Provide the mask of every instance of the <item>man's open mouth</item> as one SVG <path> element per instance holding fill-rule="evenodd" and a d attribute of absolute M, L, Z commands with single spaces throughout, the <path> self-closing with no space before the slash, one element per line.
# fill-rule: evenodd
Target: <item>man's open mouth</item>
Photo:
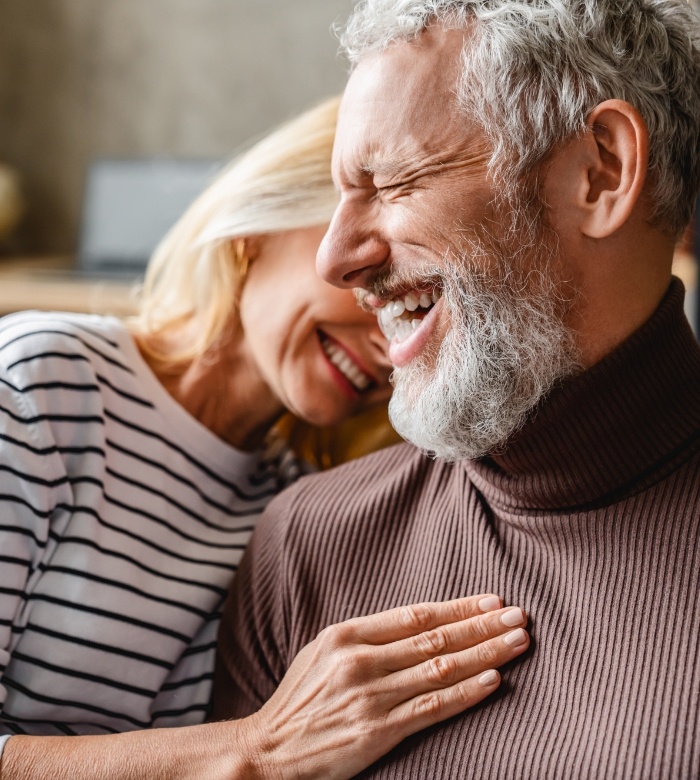
<path fill-rule="evenodd" d="M 428 291 L 412 291 L 391 300 L 384 304 L 378 311 L 378 319 L 380 327 L 388 341 L 400 342 L 405 340 L 418 328 L 425 317 L 442 295 L 441 291 L 436 286 Z"/>

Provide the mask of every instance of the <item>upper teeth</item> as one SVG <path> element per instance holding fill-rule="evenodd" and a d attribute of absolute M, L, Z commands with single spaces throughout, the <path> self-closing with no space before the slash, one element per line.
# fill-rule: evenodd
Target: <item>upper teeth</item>
<path fill-rule="evenodd" d="M 432 293 L 424 292 L 409 292 L 402 297 L 388 302 L 379 310 L 378 317 L 380 328 L 388 340 L 403 341 L 420 326 L 422 319 L 417 317 L 405 316 L 406 312 L 415 312 L 419 307 L 426 309 L 439 300 L 440 292 L 433 288 Z"/>
<path fill-rule="evenodd" d="M 322 339 L 322 346 L 325 353 L 331 362 L 351 383 L 357 389 L 362 391 L 368 388 L 372 381 L 371 377 L 364 373 L 344 351 L 334 343 L 327 339 Z"/>

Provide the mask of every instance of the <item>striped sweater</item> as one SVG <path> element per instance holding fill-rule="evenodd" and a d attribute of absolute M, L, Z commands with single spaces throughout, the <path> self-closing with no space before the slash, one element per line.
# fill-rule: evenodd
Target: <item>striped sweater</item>
<path fill-rule="evenodd" d="M 500 691 L 473 710 L 408 739 L 360 776 L 368 778 L 451 780 L 698 780 L 700 773 L 700 351 L 683 314 L 683 288 L 675 281 L 656 314 L 624 344 L 593 368 L 554 391 L 522 431 L 497 456 L 452 465 L 428 459 L 407 444 L 386 450 L 322 475 L 305 478 L 273 502 L 264 515 L 239 572 L 221 629 L 220 677 L 214 686 L 214 716 L 244 715 L 258 708 L 272 693 L 297 651 L 329 623 L 402 604 L 492 591 L 529 612 L 533 642 L 527 656 L 504 669 Z"/>
<path fill-rule="evenodd" d="M 149 727 L 198 723 L 204 719 L 210 697 L 215 641 L 222 600 L 260 512 L 296 468 L 287 454 L 245 454 L 230 447 L 191 417 L 163 388 L 142 359 L 132 339 L 117 320 L 81 315 L 24 313 L 0 319 L 0 733 L 61 734 L 107 733 Z"/>

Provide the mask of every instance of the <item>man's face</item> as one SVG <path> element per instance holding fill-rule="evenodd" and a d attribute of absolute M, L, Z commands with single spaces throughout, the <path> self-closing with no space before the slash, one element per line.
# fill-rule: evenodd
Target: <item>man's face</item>
<path fill-rule="evenodd" d="M 563 325 L 555 246 L 534 216 L 534 204 L 499 201 L 488 173 L 489 145 L 483 131 L 459 111 L 455 96 L 466 33 L 434 27 L 412 43 L 398 43 L 362 61 L 351 76 L 341 107 L 333 159 L 333 175 L 341 192 L 341 202 L 319 252 L 318 267 L 322 276 L 336 285 L 361 288 L 360 302 L 375 311 L 389 340 L 395 387 L 390 409 L 393 424 L 402 435 L 423 448 L 449 458 L 476 457 L 495 448 L 522 423 L 525 415 L 557 378 L 571 372 L 570 339 Z"/>
<path fill-rule="evenodd" d="M 456 110 L 455 95 L 464 33 L 436 28 L 423 34 L 416 43 L 392 45 L 386 52 L 363 60 L 352 74 L 342 102 L 333 157 L 333 176 L 341 192 L 341 202 L 320 252 L 318 266 L 322 276 L 338 286 L 360 287 L 378 292 L 383 301 L 414 289 L 405 277 L 418 269 L 442 268 L 446 254 L 454 248 L 462 226 L 484 222 L 493 193 L 486 174 L 490 150 L 484 136 Z M 406 365 L 426 348 L 435 348 L 446 332 L 446 315 L 439 302 L 420 328 L 420 339 L 393 340 L 391 360 L 397 368 Z M 376 283 L 390 271 L 392 283 L 378 288 Z M 370 296 L 369 306 L 378 303 Z M 432 293 L 430 284 L 424 292 Z"/>

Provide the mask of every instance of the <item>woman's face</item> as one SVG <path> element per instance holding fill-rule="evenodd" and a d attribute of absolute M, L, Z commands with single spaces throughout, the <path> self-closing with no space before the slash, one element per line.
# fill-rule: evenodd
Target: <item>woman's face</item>
<path fill-rule="evenodd" d="M 335 288 L 321 279 L 315 271 L 316 253 L 327 228 L 315 227 L 274 234 L 262 239 L 250 267 L 241 296 L 240 311 L 245 351 L 252 366 L 260 375 L 278 401 L 298 417 L 319 426 L 332 425 L 369 406 L 388 400 L 390 393 L 389 378 L 391 367 L 386 354 L 386 342 L 377 325 L 376 317 L 360 310 L 351 291 Z"/>

